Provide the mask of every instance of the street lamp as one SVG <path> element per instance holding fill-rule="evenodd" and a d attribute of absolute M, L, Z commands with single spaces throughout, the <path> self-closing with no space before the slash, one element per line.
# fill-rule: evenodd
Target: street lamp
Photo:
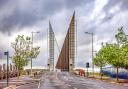
<path fill-rule="evenodd" d="M 36 33 L 40 33 L 40 31 L 33 32 L 32 30 L 31 35 L 32 33 L 32 39 L 31 50 L 32 52 L 33 44 L 33 34 Z M 32 56 L 31 58 L 31 75 L 32 73 Z"/>
<path fill-rule="evenodd" d="M 9 63 L 9 52 L 7 51 L 8 52 L 4 52 L 4 55 L 8 56 L 7 57 L 7 87 L 9 83 L 9 65 L 8 67 Z"/>
<path fill-rule="evenodd" d="M 93 48 L 93 37 L 94 35 L 92 31 L 92 33 L 88 32 L 85 32 L 85 34 L 88 34 L 92 36 L 92 66 L 93 78 L 94 76 L 94 70 L 93 57 L 93 51 L 94 53 Z"/>

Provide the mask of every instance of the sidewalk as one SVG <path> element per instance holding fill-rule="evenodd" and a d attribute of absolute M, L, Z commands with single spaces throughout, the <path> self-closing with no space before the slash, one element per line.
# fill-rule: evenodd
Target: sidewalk
<path fill-rule="evenodd" d="M 116 80 L 116 78 L 106 77 L 108 76 L 102 76 L 102 80 L 101 77 L 101 76 L 94 75 L 94 78 L 93 78 L 92 74 L 91 76 L 86 77 L 87 78 L 95 79 L 99 81 L 103 81 L 108 83 L 117 84 L 119 85 L 128 87 L 128 79 L 119 79 L 119 81 Z M 81 77 L 85 77 L 84 76 L 77 75 L 77 76 Z"/>
<path fill-rule="evenodd" d="M 101 79 L 100 75 L 99 77 L 95 77 L 96 80 L 99 80 L 104 81 L 110 83 L 112 83 L 124 86 L 128 87 L 128 79 L 119 79 L 119 81 L 116 80 L 116 78 L 105 77 L 101 77 L 103 78 Z"/>
<path fill-rule="evenodd" d="M 31 77 L 27 75 L 23 75 L 25 76 L 21 76 L 18 78 L 19 77 L 10 78 L 9 81 L 9 86 L 15 86 L 13 85 L 18 86 L 31 83 L 34 82 L 38 82 L 40 80 L 38 79 L 29 78 Z M 7 85 L 7 83 L 5 79 L 4 80 L 0 80 L 0 89 L 2 89 L 6 87 Z"/>

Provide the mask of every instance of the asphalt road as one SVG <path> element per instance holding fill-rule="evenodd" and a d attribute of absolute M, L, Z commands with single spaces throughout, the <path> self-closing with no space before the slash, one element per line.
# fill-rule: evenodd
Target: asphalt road
<path fill-rule="evenodd" d="M 49 72 L 42 76 L 41 81 L 37 83 L 34 83 L 22 86 L 17 89 L 128 89 L 128 87 L 124 86 L 123 86 L 116 84 L 107 83 L 102 81 L 89 78 L 86 78 L 78 77 L 74 75 L 70 74 L 67 72 L 56 72 L 58 73 L 53 72 Z"/>

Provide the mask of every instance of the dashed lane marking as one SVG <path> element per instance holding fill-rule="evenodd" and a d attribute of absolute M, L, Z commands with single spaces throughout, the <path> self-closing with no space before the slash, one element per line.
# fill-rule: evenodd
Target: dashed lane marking
<path fill-rule="evenodd" d="M 39 81 L 38 88 L 39 89 L 41 84 L 41 81 Z"/>
<path fill-rule="evenodd" d="M 76 89 L 78 88 L 74 87 L 72 88 Z"/>
<path fill-rule="evenodd" d="M 69 84 L 67 84 L 67 86 L 72 86 Z"/>

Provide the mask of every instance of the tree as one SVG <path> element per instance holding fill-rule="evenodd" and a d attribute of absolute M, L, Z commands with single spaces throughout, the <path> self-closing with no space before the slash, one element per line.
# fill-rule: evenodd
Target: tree
<path fill-rule="evenodd" d="M 102 80 L 102 67 L 106 65 L 107 64 L 106 59 L 105 61 L 103 54 L 104 56 L 104 52 L 101 50 L 103 49 L 102 47 L 100 51 L 99 49 L 99 52 L 95 55 L 97 56 L 93 59 L 93 63 L 98 67 L 100 67 L 100 72 L 101 78 Z"/>
<path fill-rule="evenodd" d="M 121 67 L 128 69 L 128 37 L 123 30 L 123 27 L 122 27 L 118 29 L 118 32 L 115 36 L 116 39 L 118 44 L 122 50 L 122 56 L 124 60 L 124 63 Z"/>
<path fill-rule="evenodd" d="M 128 44 L 124 45 L 122 47 L 122 56 L 124 60 L 124 62 L 122 66 L 120 67 L 127 69 L 128 71 Z"/>
<path fill-rule="evenodd" d="M 119 28 L 118 27 L 118 32 L 115 36 L 117 43 L 118 44 L 121 46 L 124 45 L 128 44 L 128 40 L 127 36 L 123 30 L 123 27 Z"/>
<path fill-rule="evenodd" d="M 104 45 L 103 46 L 100 50 L 96 56 L 96 59 L 94 59 L 96 63 L 95 62 L 96 66 L 98 63 L 98 65 L 101 69 L 103 65 L 102 66 L 102 62 L 104 65 L 107 64 L 113 65 L 113 66 L 117 68 L 117 77 L 118 75 L 118 68 L 122 65 L 123 61 L 124 60 L 120 60 L 122 59 L 121 56 L 122 53 L 121 53 L 119 48 L 117 44 L 108 44 L 108 43 Z M 118 76 L 117 79 L 118 81 Z"/>
<path fill-rule="evenodd" d="M 18 35 L 15 40 L 16 41 L 11 43 L 13 44 L 11 45 L 14 50 L 13 61 L 18 69 L 19 71 L 24 69 L 22 68 L 27 65 L 28 65 L 29 60 L 27 59 L 33 58 L 31 57 L 36 58 L 40 51 L 39 52 L 39 47 L 35 47 L 31 48 L 31 42 L 32 44 L 31 39 L 31 38 L 27 36 L 26 38 L 24 35 Z"/>
<path fill-rule="evenodd" d="M 128 69 L 128 37 L 123 30 L 123 27 L 122 27 L 118 29 L 118 32 L 115 36 L 115 37 L 117 41 L 118 46 L 119 44 L 120 49 L 123 49 L 121 50 L 122 52 L 122 58 L 124 62 L 123 63 L 120 67 L 127 69 Z"/>
<path fill-rule="evenodd" d="M 117 42 L 116 43 L 108 44 L 108 43 L 102 47 L 96 56 L 96 58 L 94 58 L 94 62 L 97 66 L 98 63 L 99 67 L 103 65 L 100 65 L 103 60 L 109 64 L 117 68 L 117 74 L 116 72 L 117 82 L 118 80 L 118 76 L 119 68 L 128 68 L 128 40 L 127 36 L 123 30 L 123 27 L 122 27 L 118 29 L 118 32 L 115 36 Z"/>
<path fill-rule="evenodd" d="M 106 44 L 105 47 L 105 51 L 104 49 L 105 54 L 104 57 L 108 64 L 109 64 L 117 68 L 117 74 L 116 72 L 117 82 L 118 80 L 118 76 L 119 70 L 118 72 L 120 66 L 121 67 L 123 65 L 124 61 L 122 54 L 123 54 L 122 51 L 122 50 L 119 46 L 118 44 Z"/>

